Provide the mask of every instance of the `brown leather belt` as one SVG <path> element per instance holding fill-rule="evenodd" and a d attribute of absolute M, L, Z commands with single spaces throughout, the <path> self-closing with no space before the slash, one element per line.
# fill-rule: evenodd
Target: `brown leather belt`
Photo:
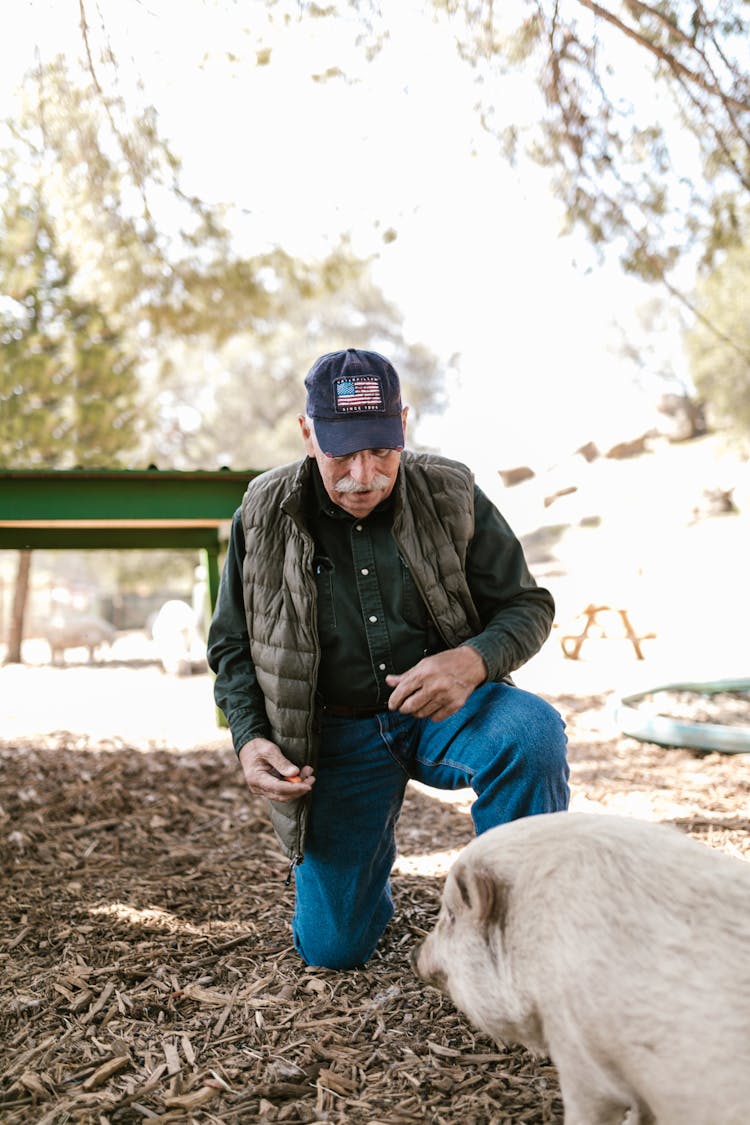
<path fill-rule="evenodd" d="M 323 704 L 322 707 L 324 714 L 340 717 L 355 719 L 361 719 L 374 717 L 377 714 L 388 710 L 387 706 L 381 705 L 366 707 L 351 707 L 336 705 L 331 705 Z"/>

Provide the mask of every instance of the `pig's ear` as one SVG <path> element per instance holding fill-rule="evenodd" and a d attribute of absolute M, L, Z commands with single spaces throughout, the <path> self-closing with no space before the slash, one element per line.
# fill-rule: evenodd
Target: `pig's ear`
<path fill-rule="evenodd" d="M 485 929 L 494 928 L 504 930 L 509 901 L 510 885 L 498 879 L 495 873 L 484 868 L 465 866 L 455 873 L 455 883 L 464 907 L 469 911 L 480 926 Z"/>

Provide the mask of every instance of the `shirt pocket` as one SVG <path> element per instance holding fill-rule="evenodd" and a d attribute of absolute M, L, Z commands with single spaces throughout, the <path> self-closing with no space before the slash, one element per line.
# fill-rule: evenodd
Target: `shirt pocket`
<path fill-rule="evenodd" d="M 405 623 L 410 627 L 422 631 L 423 655 L 427 656 L 444 650 L 446 645 L 424 601 L 405 561 L 399 555 L 401 572 L 402 600 L 401 610 Z"/>
<path fill-rule="evenodd" d="M 313 561 L 313 567 L 317 593 L 318 630 L 322 638 L 326 632 L 336 631 L 336 617 L 334 595 L 334 586 L 335 568 L 331 560 L 325 556 L 316 556 Z"/>

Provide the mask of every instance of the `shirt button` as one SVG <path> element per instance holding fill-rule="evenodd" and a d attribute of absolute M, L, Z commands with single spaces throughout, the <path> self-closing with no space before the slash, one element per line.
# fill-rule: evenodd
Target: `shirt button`
<path fill-rule="evenodd" d="M 360 573 L 364 576 L 368 576 L 369 572 L 368 568 L 362 568 Z"/>
<path fill-rule="evenodd" d="M 378 619 L 375 615 L 371 615 L 368 620 L 372 623 L 376 623 Z"/>
<path fill-rule="evenodd" d="M 382 663 L 379 666 L 379 670 L 381 670 L 381 671 L 386 669 L 386 664 Z"/>
<path fill-rule="evenodd" d="M 361 532 L 362 530 L 362 525 L 355 525 L 355 529 L 356 531 Z"/>

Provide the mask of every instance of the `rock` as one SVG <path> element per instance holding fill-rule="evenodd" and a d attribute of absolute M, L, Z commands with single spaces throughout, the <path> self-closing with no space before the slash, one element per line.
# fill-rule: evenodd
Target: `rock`
<path fill-rule="evenodd" d="M 529 466 L 520 466 L 513 468 L 504 470 L 500 469 L 498 471 L 504 486 L 509 487 L 522 483 L 535 477 L 535 473 Z"/>

